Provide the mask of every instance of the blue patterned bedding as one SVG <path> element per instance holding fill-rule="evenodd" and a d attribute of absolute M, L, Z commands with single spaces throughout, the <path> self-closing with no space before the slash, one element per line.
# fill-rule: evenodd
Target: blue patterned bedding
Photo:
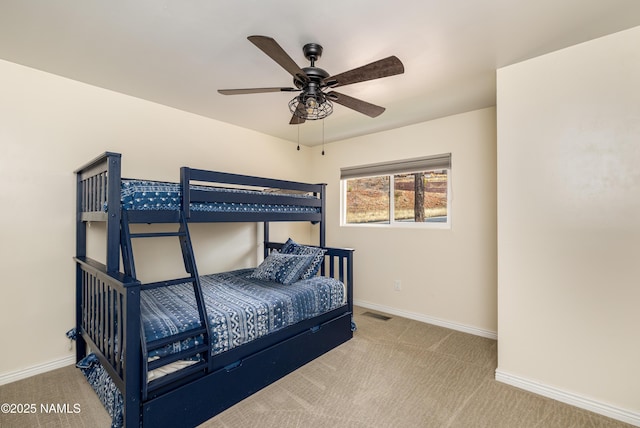
<path fill-rule="evenodd" d="M 332 278 L 317 276 L 288 285 L 250 278 L 255 269 L 242 269 L 230 272 L 201 276 L 201 285 L 212 334 L 211 345 L 212 355 L 226 351 L 301 321 L 340 307 L 345 303 L 344 286 L 340 281 Z M 188 283 L 149 290 L 141 292 L 141 309 L 144 331 L 147 342 L 192 329 L 200 327 L 199 318 L 192 286 Z M 148 357 L 161 356 L 187 349 L 193 346 L 196 339 L 190 339 L 150 353 Z"/>
<path fill-rule="evenodd" d="M 122 179 L 121 194 L 122 208 L 126 210 L 180 210 L 181 198 L 181 187 L 179 183 L 175 183 L 139 180 Z M 296 205 L 249 203 L 216 202 L 208 203 L 192 203 L 190 209 L 194 211 L 217 212 L 270 212 L 293 213 L 317 213 L 321 209 L 314 207 L 308 207 Z M 250 190 L 235 189 L 207 186 L 198 186 L 192 185 L 191 189 L 204 190 L 214 192 L 256 194 L 271 194 L 269 193 Z M 313 199 L 313 195 L 292 194 L 288 196 Z M 279 194 L 279 196 L 287 196 L 287 194 Z"/>

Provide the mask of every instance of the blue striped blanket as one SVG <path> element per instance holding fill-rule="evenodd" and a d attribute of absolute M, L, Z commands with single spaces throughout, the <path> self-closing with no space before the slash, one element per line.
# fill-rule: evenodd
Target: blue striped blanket
<path fill-rule="evenodd" d="M 181 187 L 179 183 L 161 182 L 142 180 L 121 179 L 121 201 L 123 210 L 181 210 Z M 270 204 L 243 202 L 239 203 L 225 202 L 211 202 L 207 203 L 191 203 L 191 210 L 195 211 L 216 212 L 243 212 L 314 213 L 320 212 L 320 208 L 287 204 Z M 222 188 L 220 187 L 191 185 L 191 188 L 210 192 L 243 194 L 247 194 L 247 200 L 251 200 L 252 195 L 267 195 L 271 193 L 250 190 Z M 278 195 L 284 197 L 315 199 L 312 195 L 304 194 L 290 194 L 282 193 Z"/>
<path fill-rule="evenodd" d="M 234 271 L 202 276 L 201 281 L 205 304 L 212 334 L 211 341 L 211 351 L 213 355 L 226 351 L 301 321 L 321 314 L 342 306 L 345 302 L 343 283 L 335 279 L 317 276 L 287 285 L 248 277 L 255 269 L 242 269 Z M 141 310 L 145 337 L 147 342 L 192 329 L 200 327 L 199 318 L 192 284 L 181 284 L 144 291 L 141 296 Z M 181 342 L 177 342 L 153 353 L 149 357 L 165 355 L 181 351 L 193 346 L 200 339 L 192 338 Z"/>

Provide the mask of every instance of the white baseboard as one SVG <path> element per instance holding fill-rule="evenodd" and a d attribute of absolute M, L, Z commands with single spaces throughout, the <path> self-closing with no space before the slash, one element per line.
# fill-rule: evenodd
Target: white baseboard
<path fill-rule="evenodd" d="M 56 369 L 68 366 L 69 365 L 75 364 L 75 355 L 70 355 L 70 356 L 59 359 L 27 368 L 11 372 L 0 374 L 0 386 L 20 380 Z"/>
<path fill-rule="evenodd" d="M 401 310 L 394 308 L 365 301 L 354 299 L 354 305 L 369 309 L 375 310 L 398 316 L 443 327 L 462 332 L 495 340 L 497 340 L 497 333 L 493 331 L 481 329 L 476 327 L 470 326 L 441 319 L 407 311 Z"/>
<path fill-rule="evenodd" d="M 640 427 L 640 413 L 633 412 L 604 403 L 553 387 L 496 369 L 495 379 L 503 383 L 549 398 L 618 420 L 635 426 Z"/>

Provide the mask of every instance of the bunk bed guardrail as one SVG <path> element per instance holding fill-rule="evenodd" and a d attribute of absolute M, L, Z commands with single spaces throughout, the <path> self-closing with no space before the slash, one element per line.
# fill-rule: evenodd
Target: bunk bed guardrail
<path fill-rule="evenodd" d="M 217 183 L 224 183 L 229 185 L 248 186 L 253 186 L 268 189 L 276 189 L 294 191 L 305 193 L 313 193 L 316 197 L 312 198 L 306 197 L 295 197 L 283 195 L 277 193 L 253 195 L 252 200 L 258 203 L 288 206 L 315 207 L 320 209 L 323 198 L 324 184 L 309 184 L 280 180 L 227 173 L 182 167 L 181 172 L 181 181 L 183 200 L 183 209 L 189 219 L 191 216 L 190 203 L 204 202 L 221 202 L 236 203 L 243 202 L 246 198 L 243 194 L 231 193 L 218 194 L 191 188 L 192 182 Z M 321 220 L 318 214 L 317 219 Z"/>
<path fill-rule="evenodd" d="M 136 413 L 126 410 L 139 407 L 140 403 L 141 380 L 140 303 L 140 282 L 121 273 L 108 272 L 105 265 L 86 257 L 75 257 L 77 273 L 77 281 L 76 332 L 80 334 L 76 341 L 76 361 L 80 361 L 87 354 L 87 345 L 98 358 L 116 386 L 121 391 L 125 407 L 125 425 L 134 426 L 139 418 Z M 129 423 L 126 419 L 128 415 Z"/>

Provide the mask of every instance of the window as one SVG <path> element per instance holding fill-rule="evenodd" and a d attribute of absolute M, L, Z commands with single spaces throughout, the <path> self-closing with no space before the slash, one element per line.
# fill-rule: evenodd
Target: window
<path fill-rule="evenodd" d="M 450 153 L 445 155 L 345 168 L 341 169 L 342 189 L 342 225 L 377 225 L 382 224 L 398 226 L 414 224 L 449 227 L 450 221 L 450 181 L 451 159 Z"/>

